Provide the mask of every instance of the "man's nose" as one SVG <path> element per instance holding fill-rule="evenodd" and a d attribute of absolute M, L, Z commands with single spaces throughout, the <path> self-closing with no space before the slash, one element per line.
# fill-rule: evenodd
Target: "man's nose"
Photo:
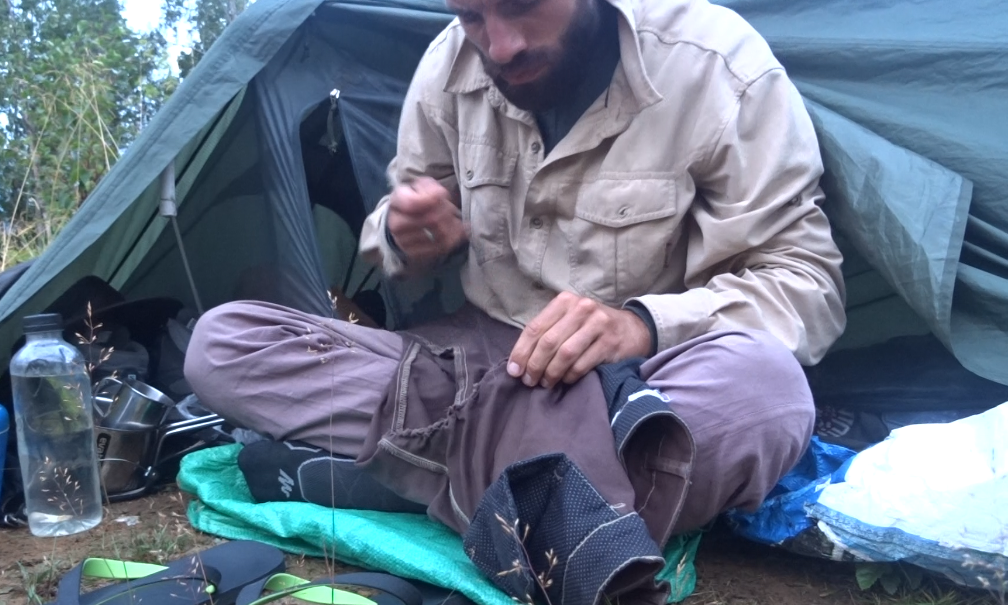
<path fill-rule="evenodd" d="M 486 29 L 489 45 L 487 52 L 490 60 L 499 65 L 506 65 L 518 54 L 526 49 L 526 40 L 519 30 L 505 20 L 498 18 L 488 18 L 486 24 Z"/>

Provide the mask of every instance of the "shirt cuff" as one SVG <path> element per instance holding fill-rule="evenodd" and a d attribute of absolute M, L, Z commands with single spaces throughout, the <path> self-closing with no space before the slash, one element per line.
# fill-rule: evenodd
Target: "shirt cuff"
<path fill-rule="evenodd" d="M 657 352 L 658 335 L 656 324 L 649 310 L 642 304 L 638 301 L 632 300 L 626 303 L 623 308 L 637 315 L 644 323 L 648 328 L 650 336 L 650 352 L 648 357 L 654 356 Z"/>

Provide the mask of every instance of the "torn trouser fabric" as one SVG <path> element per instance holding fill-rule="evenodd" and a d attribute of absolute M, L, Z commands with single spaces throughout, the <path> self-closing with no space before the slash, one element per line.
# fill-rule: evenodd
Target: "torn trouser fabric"
<path fill-rule="evenodd" d="M 573 386 L 552 389 L 528 388 L 505 372 L 507 352 L 519 332 L 478 314 L 464 330 L 433 326 L 423 335 L 408 336 L 399 368 L 357 460 L 377 478 L 405 498 L 428 504 L 428 513 L 463 534 L 467 554 L 490 579 L 518 600 L 529 600 L 544 589 L 554 605 L 596 605 L 605 596 L 640 603 L 665 603 L 669 586 L 655 583 L 654 576 L 664 565 L 659 547 L 668 539 L 686 492 L 694 451 L 691 435 L 663 401 L 640 381 L 633 364 L 614 366 L 601 374 L 591 373 Z"/>

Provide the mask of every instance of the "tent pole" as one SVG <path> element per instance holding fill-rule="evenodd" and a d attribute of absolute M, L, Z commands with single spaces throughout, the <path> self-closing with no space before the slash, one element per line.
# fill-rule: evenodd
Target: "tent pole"
<path fill-rule="evenodd" d="M 163 216 L 169 218 L 172 224 L 184 267 L 198 313 L 201 317 L 204 311 L 190 267 L 177 221 L 177 212 L 175 184 L 174 158 L 161 174 L 160 183 L 161 198 L 159 212 Z"/>

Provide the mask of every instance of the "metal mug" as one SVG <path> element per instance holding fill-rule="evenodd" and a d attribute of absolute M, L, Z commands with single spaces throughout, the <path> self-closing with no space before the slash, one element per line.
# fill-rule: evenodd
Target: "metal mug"
<path fill-rule="evenodd" d="M 175 403 L 162 392 L 136 379 L 120 380 L 116 378 L 108 377 L 101 380 L 95 388 L 95 410 L 98 416 L 98 425 L 104 428 L 127 430 L 145 430 L 160 427 L 166 416 Z"/>
<path fill-rule="evenodd" d="M 144 430 L 98 427 L 95 429 L 101 481 L 106 494 L 115 494 L 132 491 L 143 485 L 146 471 L 152 464 L 153 455 L 159 436 L 158 428 L 152 427 Z"/>
<path fill-rule="evenodd" d="M 155 388 L 133 378 L 123 380 L 104 378 L 94 387 L 97 449 L 99 454 L 101 479 L 108 501 L 114 502 L 142 495 L 159 479 L 158 466 L 166 461 L 164 454 L 166 443 L 176 436 L 194 433 L 202 429 L 222 425 L 223 419 L 212 413 L 197 417 L 166 423 L 168 412 L 177 404 Z M 169 453 L 170 458 L 178 458 L 204 445 L 198 441 L 189 447 Z"/>
<path fill-rule="evenodd" d="M 174 402 L 158 390 L 133 378 L 121 379 L 108 377 L 103 379 L 94 387 L 94 398 L 96 418 L 96 435 L 102 483 L 107 493 L 127 492 L 138 488 L 143 480 L 144 470 L 150 467 L 164 421 Z"/>

